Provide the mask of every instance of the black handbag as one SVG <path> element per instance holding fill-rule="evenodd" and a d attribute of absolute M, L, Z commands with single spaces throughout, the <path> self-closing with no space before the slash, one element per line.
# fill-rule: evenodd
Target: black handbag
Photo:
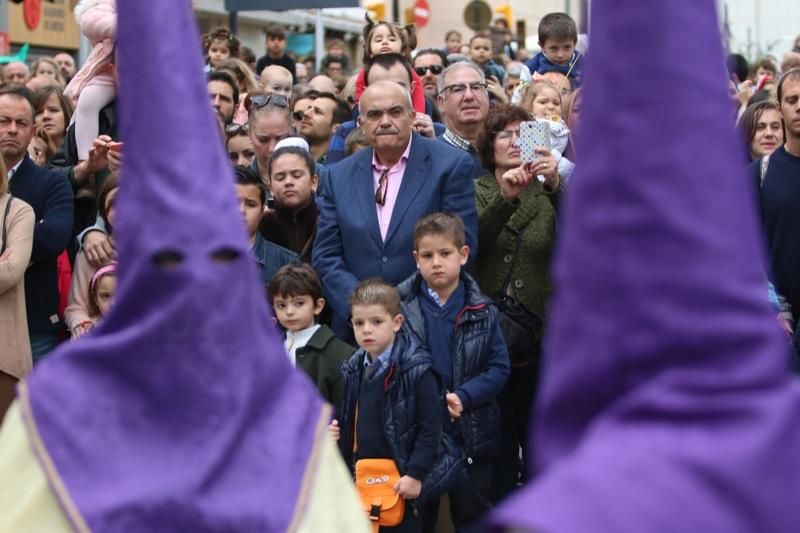
<path fill-rule="evenodd" d="M 499 324 L 508 349 L 511 366 L 516 367 L 526 366 L 537 360 L 540 355 L 544 328 L 544 322 L 541 316 L 531 311 L 514 297 L 508 293 L 513 272 L 521 246 L 522 239 L 527 226 L 517 232 L 516 247 L 507 279 L 502 285 L 501 292 L 496 298 L 497 305 L 499 310 Z"/>

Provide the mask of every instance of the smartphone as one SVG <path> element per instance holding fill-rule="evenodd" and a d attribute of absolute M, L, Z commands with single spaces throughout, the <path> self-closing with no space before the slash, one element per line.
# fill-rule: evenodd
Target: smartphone
<path fill-rule="evenodd" d="M 123 142 L 109 142 L 108 145 L 110 151 L 118 152 L 122 152 Z"/>
<path fill-rule="evenodd" d="M 550 127 L 548 122 L 544 121 L 525 121 L 520 124 L 520 132 L 517 143 L 520 149 L 521 158 L 523 162 L 532 162 L 542 156 L 534 151 L 537 148 L 544 148 L 551 149 L 550 134 Z"/>

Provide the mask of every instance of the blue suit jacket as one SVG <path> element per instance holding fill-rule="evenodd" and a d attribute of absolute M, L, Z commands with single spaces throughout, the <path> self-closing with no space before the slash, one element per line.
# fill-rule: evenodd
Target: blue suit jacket
<path fill-rule="evenodd" d="M 349 336 L 345 322 L 349 314 L 348 298 L 358 282 L 371 277 L 380 277 L 395 285 L 400 283 L 417 269 L 412 255 L 414 224 L 423 216 L 440 210 L 460 215 L 466 227 L 466 241 L 470 248 L 470 264 L 477 253 L 477 214 L 474 196 L 474 162 L 470 155 L 447 144 L 413 134 L 408 162 L 391 218 L 385 241 L 381 238 L 376 209 L 374 180 L 372 169 L 373 149 L 367 148 L 328 168 L 322 181 L 322 195 L 319 202 L 320 214 L 312 262 L 322 279 L 327 300 L 334 312 L 333 327 L 337 334 Z"/>

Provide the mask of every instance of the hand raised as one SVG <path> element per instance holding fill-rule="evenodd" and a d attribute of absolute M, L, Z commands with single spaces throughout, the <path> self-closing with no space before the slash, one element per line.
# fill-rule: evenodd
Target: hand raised
<path fill-rule="evenodd" d="M 526 165 L 509 170 L 502 175 L 499 182 L 501 194 L 506 202 L 514 202 L 520 195 L 531 184 L 534 175 L 530 172 Z"/>

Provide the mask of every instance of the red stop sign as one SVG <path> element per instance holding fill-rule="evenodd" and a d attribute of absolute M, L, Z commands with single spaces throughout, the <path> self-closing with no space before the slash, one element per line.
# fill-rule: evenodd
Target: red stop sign
<path fill-rule="evenodd" d="M 429 6 L 426 0 L 416 0 L 413 10 L 414 22 L 416 26 L 421 28 L 427 25 L 429 19 L 430 13 Z"/>

